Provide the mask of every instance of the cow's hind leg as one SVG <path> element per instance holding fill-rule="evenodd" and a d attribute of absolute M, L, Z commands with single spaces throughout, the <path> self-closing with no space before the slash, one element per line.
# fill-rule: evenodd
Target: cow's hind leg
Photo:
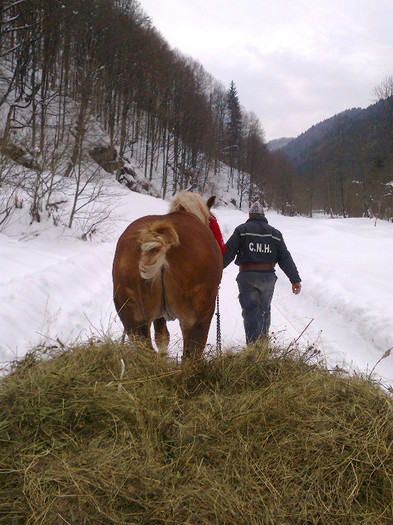
<path fill-rule="evenodd" d="M 204 320 L 196 323 L 192 326 L 188 328 L 182 326 L 183 339 L 184 343 L 183 350 L 183 359 L 189 359 L 196 360 L 200 358 L 202 354 L 207 340 L 210 324 L 210 320 Z"/>
<path fill-rule="evenodd" d="M 140 339 L 145 340 L 147 344 L 150 348 L 153 348 L 150 333 L 150 323 L 146 323 L 144 324 L 140 324 L 136 326 L 131 330 L 131 334 L 139 338 Z M 128 334 L 129 336 L 130 338 L 130 334 Z"/>
<path fill-rule="evenodd" d="M 138 325 L 134 324 L 130 327 L 130 325 L 125 326 L 125 331 L 130 341 L 135 337 L 142 341 L 146 342 L 146 345 L 151 349 L 153 349 L 150 333 L 150 324 L 139 324 Z"/>
<path fill-rule="evenodd" d="M 157 346 L 160 354 L 166 354 L 167 349 L 169 342 L 170 337 L 169 336 L 169 330 L 168 332 L 166 321 L 164 317 L 154 320 L 155 340 Z"/>
<path fill-rule="evenodd" d="M 126 301 L 121 305 L 119 307 L 118 301 L 115 300 L 115 305 L 119 316 L 124 328 L 124 330 L 130 340 L 134 337 L 136 337 L 142 340 L 146 340 L 147 344 L 152 348 L 152 345 L 150 333 L 150 323 L 141 321 L 135 321 L 133 313 L 134 311 L 133 306 Z"/>

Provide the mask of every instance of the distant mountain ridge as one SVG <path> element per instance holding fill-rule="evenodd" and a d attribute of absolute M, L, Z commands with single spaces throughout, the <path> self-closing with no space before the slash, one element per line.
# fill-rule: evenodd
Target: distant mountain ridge
<path fill-rule="evenodd" d="M 360 108 L 348 109 L 329 118 L 313 126 L 297 137 L 291 140 L 284 138 L 273 141 L 267 145 L 271 151 L 281 151 L 290 159 L 297 173 L 302 176 L 312 169 L 318 177 L 333 161 L 337 162 L 340 156 L 343 169 L 351 164 L 351 168 L 354 178 L 361 178 L 360 168 L 369 168 L 378 163 L 383 163 L 387 156 L 387 127 L 388 127 L 385 101 L 382 100 L 364 109 Z"/>
<path fill-rule="evenodd" d="M 279 150 L 283 148 L 288 145 L 291 141 L 295 140 L 294 138 L 290 138 L 282 137 L 284 138 L 275 139 L 268 142 L 267 146 L 269 150 L 271 152 Z"/>
<path fill-rule="evenodd" d="M 308 155 L 315 145 L 333 131 L 336 125 L 339 120 L 356 121 L 366 110 L 359 108 L 352 108 L 339 113 L 313 126 L 294 139 L 283 145 L 280 149 L 288 155 L 294 164 L 296 168 L 300 168 L 304 162 L 304 157 Z"/>
<path fill-rule="evenodd" d="M 270 141 L 267 145 L 270 152 L 281 150 L 287 154 L 294 164 L 297 166 L 299 160 L 306 154 L 322 139 L 330 132 L 331 132 L 339 119 L 356 119 L 365 112 L 367 112 L 367 109 L 357 108 L 347 109 L 312 126 L 298 136 L 290 138 L 284 137 Z"/>
<path fill-rule="evenodd" d="M 386 218 L 393 217 L 393 138 L 393 97 L 380 100 L 364 109 L 360 108 L 353 108 L 342 112 L 313 126 L 296 138 L 290 141 L 283 140 L 275 153 L 287 159 L 292 165 L 295 173 L 303 182 L 304 197 L 311 215 L 313 209 L 333 210 L 343 216 L 377 215 Z M 273 147 L 280 144 L 279 139 Z"/>

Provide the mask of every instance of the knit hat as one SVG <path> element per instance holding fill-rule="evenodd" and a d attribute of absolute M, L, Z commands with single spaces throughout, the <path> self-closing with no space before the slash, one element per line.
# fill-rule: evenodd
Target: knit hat
<path fill-rule="evenodd" d="M 255 201 L 251 206 L 249 210 L 249 214 L 258 215 L 265 215 L 264 209 L 262 205 L 261 205 L 259 201 Z"/>

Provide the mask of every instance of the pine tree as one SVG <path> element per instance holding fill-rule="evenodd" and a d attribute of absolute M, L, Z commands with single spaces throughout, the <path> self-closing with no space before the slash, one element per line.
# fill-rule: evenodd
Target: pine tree
<path fill-rule="evenodd" d="M 240 147 L 241 132 L 242 116 L 239 99 L 236 87 L 232 80 L 227 96 L 228 118 L 228 146 L 236 146 Z"/>
<path fill-rule="evenodd" d="M 242 122 L 242 113 L 236 87 L 232 80 L 228 91 L 227 98 L 227 144 L 224 150 L 229 161 L 230 173 L 230 180 L 233 186 L 233 177 L 234 169 L 238 164 L 239 155 L 241 146 Z"/>

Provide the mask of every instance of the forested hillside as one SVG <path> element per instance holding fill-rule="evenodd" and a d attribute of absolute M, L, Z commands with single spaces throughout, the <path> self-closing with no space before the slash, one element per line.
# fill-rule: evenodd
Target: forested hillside
<path fill-rule="evenodd" d="M 385 79 L 374 91 L 379 101 L 365 109 L 357 108 L 345 111 L 311 128 L 296 139 L 285 145 L 282 150 L 292 161 L 298 174 L 303 178 L 306 192 L 306 207 L 310 215 L 317 207 L 345 216 L 371 215 L 389 219 L 393 214 L 393 77 Z"/>
<path fill-rule="evenodd" d="M 170 48 L 135 0 L 2 0 L 0 7 L 0 228 L 8 221 L 16 207 L 29 206 L 32 221 L 40 221 L 44 213 L 59 222 L 58 208 L 66 201 L 72 210 L 63 224 L 71 228 L 80 209 L 102 200 L 105 174 L 109 174 L 132 189 L 166 198 L 181 189 L 192 188 L 205 194 L 216 192 L 219 201 L 241 207 L 259 196 L 266 204 L 284 214 L 311 214 L 318 208 L 337 214 L 361 215 L 367 213 L 389 218 L 392 214 L 392 163 L 392 93 L 386 90 L 379 93 L 380 103 L 365 110 L 350 110 L 314 127 L 281 150 L 268 151 L 262 125 L 255 115 L 243 109 L 235 81 L 225 87 L 192 58 Z M 105 210 L 88 228 L 105 219 Z"/>
<path fill-rule="evenodd" d="M 234 81 L 228 88 L 219 83 L 194 60 L 171 49 L 152 24 L 136 0 L 4 0 L 0 8 L 0 144 L 2 181 L 1 222 L 6 221 L 15 206 L 29 204 L 33 221 L 39 221 L 44 210 L 50 212 L 69 197 L 58 191 L 73 180 L 74 212 L 81 206 L 82 191 L 93 186 L 97 191 L 84 200 L 97 201 L 103 172 L 109 172 L 132 189 L 166 197 L 183 188 L 193 188 L 204 193 L 219 180 L 220 186 L 234 189 L 237 195 L 234 204 L 239 207 L 262 193 L 267 204 L 285 211 L 294 207 L 296 184 L 291 165 L 272 156 L 267 149 L 261 124 L 255 115 L 243 110 Z M 72 212 L 67 225 L 73 226 Z"/>

